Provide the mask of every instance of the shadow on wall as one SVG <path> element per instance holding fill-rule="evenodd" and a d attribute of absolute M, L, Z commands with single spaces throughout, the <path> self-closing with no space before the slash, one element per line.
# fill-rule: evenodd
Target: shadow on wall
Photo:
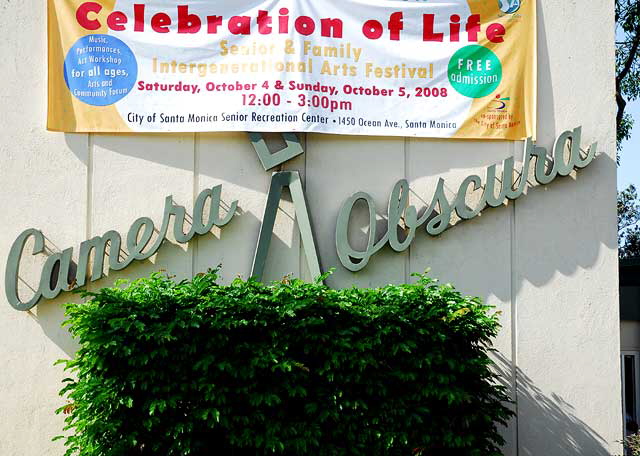
<path fill-rule="evenodd" d="M 413 272 L 432 266 L 442 280 L 451 281 L 466 293 L 482 296 L 486 301 L 489 294 L 497 296 L 502 302 L 509 302 L 514 294 L 519 293 L 526 281 L 535 287 L 542 287 L 551 282 L 558 273 L 568 277 L 576 276 L 583 270 L 591 269 L 601 261 L 603 250 L 613 250 L 617 248 L 615 209 L 615 197 L 612 191 L 605 189 L 602 176 L 615 176 L 616 164 L 607 154 L 600 154 L 590 166 L 569 177 L 558 178 L 549 185 L 530 188 L 521 198 L 507 206 L 487 209 L 478 217 L 451 228 L 436 238 L 430 237 L 424 232 L 418 233 L 413 248 L 419 249 L 426 255 L 412 263 Z M 502 244 L 511 242 L 508 227 L 495 226 L 501 221 L 508 225 L 511 218 L 514 224 L 515 236 L 512 240 L 516 263 L 509 267 L 515 275 L 514 288 L 493 286 L 486 290 L 481 281 L 489 281 L 485 275 L 473 272 L 484 270 L 489 259 L 492 263 L 511 262 L 511 257 L 497 255 Z M 427 257 L 430 251 L 440 252 L 437 262 L 441 263 L 446 253 L 447 264 L 438 264 Z M 611 193 L 609 210 L 602 211 L 605 192 Z M 451 275 L 446 277 L 439 271 L 442 267 Z M 478 234 L 483 234 L 484 243 L 479 241 Z M 498 235 L 503 228 L 506 238 Z M 472 280 L 474 287 L 466 286 Z M 594 213 L 594 206 L 600 208 Z"/>
<path fill-rule="evenodd" d="M 543 455 L 566 456 L 586 455 L 593 456 L 610 456 L 606 441 L 586 423 L 575 416 L 572 406 L 555 393 L 548 395 L 542 392 L 520 368 L 516 368 L 515 372 L 516 380 L 518 418 L 527 425 L 528 429 L 519 428 L 519 433 L 524 433 L 529 436 L 540 436 L 535 442 L 535 448 L 531 448 L 526 442 L 520 441 L 518 454 L 522 456 L 539 456 Z M 496 370 L 500 375 L 500 382 L 509 389 L 513 383 L 514 372 L 511 361 L 496 352 L 493 357 Z M 513 425 L 518 425 L 518 419 L 513 419 Z"/>
<path fill-rule="evenodd" d="M 578 269 L 591 267 L 598 261 L 601 243 L 610 248 L 616 248 L 617 243 L 614 237 L 601 239 L 601 230 L 589 230 L 581 220 L 567 220 L 564 213 L 558 213 L 556 219 L 557 225 L 553 230 L 539 218 L 540 224 L 530 228 L 548 232 L 543 238 L 549 239 L 563 232 L 579 232 L 581 236 L 564 236 L 565 244 L 559 247 L 566 253 L 570 248 L 576 255 L 562 255 L 555 264 L 551 259 L 539 268 L 530 268 L 525 272 L 532 277 L 522 276 L 518 282 L 518 290 L 524 278 L 537 287 L 551 280 L 557 271 L 565 275 L 574 274 Z M 259 191 L 266 196 L 268 185 L 264 178 L 270 174 L 257 166 L 258 159 L 244 134 L 233 133 L 230 138 L 219 134 L 198 135 L 197 141 L 208 140 L 197 148 L 201 156 L 214 154 L 220 162 L 231 165 L 250 160 L 250 165 L 234 170 L 238 177 L 228 175 L 229 169 L 219 169 L 199 170 L 202 179 L 212 177 L 229 182 L 239 188 L 246 188 Z M 562 196 L 576 194 L 579 182 L 601 182 L 601 176 L 614 175 L 616 163 L 607 154 L 600 154 L 588 168 L 581 170 L 573 177 L 559 178 L 549 185 L 530 189 L 516 204 L 520 207 L 530 207 L 542 198 L 562 199 L 587 211 L 590 195 L 584 195 L 584 199 L 571 200 Z M 469 154 L 468 144 L 457 141 L 448 142 L 411 139 L 423 145 L 441 144 L 446 150 L 446 159 L 429 162 L 429 166 L 413 171 L 425 176 L 442 176 L 446 179 L 449 173 L 460 174 L 460 170 L 490 166 L 501 161 L 498 157 L 502 152 L 491 154 Z M 109 143 L 109 149 L 116 153 L 162 164 L 171 167 L 186 160 L 176 160 L 175 154 L 165 153 L 156 154 L 154 148 L 125 146 L 120 141 L 117 145 Z M 413 246 L 424 245 L 428 253 L 430 243 L 446 244 L 459 242 L 462 228 L 457 226 L 435 238 L 430 237 L 420 228 Z M 321 237 L 316 239 L 325 271 L 333 267 L 341 268 L 336 259 L 333 238 Z M 512 209 L 507 206 L 482 211 L 482 216 L 462 224 L 470 230 L 484 226 L 489 218 L 503 217 Z M 345 146 L 344 155 L 365 153 L 368 146 L 358 147 L 353 145 L 366 143 L 367 137 L 357 139 L 339 137 L 339 141 L 349 143 Z M 177 137 L 152 135 L 133 136 L 134 145 L 150 138 L 154 141 L 176 141 Z M 412 193 L 427 203 L 431 200 L 434 188 L 412 188 Z M 472 252 L 463 258 L 450 260 L 468 264 L 478 259 L 478 267 L 483 267 L 485 259 L 480 257 L 475 258 Z M 354 245 L 362 244 L 366 236 L 365 228 L 357 225 L 352 231 L 361 238 L 354 237 Z M 379 237 L 383 234 L 385 205 L 381 201 L 378 205 L 379 219 Z M 436 266 L 427 259 L 423 263 L 412 265 L 412 272 L 420 272 L 427 267 Z M 309 179 L 319 180 L 328 178 L 309 170 L 299 169 Z M 368 191 L 367 187 L 346 190 L 340 203 L 356 191 Z M 356 209 L 353 215 L 359 220 L 365 220 L 364 208 Z M 337 213 L 323 215 L 335 227 Z M 511 296 L 503 293 L 495 295 L 507 302 Z M 318 208 L 310 207 L 311 216 L 322 212 Z M 539 143 L 549 150 L 552 145 L 551 141 Z M 347 273 L 344 279 L 353 281 L 355 275 Z M 517 144 L 516 157 L 521 155 L 521 144 Z M 377 254 L 371 260 L 370 268 L 381 255 Z M 329 141 L 337 137 L 324 136 L 322 141 Z M 496 148 L 504 147 L 502 143 L 495 143 Z M 86 155 L 75 150 L 79 158 Z M 559 205 L 544 205 L 553 206 L 552 210 L 558 210 Z M 393 253 L 388 246 L 383 251 Z M 221 145 L 213 146 L 219 138 Z M 370 188 L 375 188 L 376 182 L 372 182 Z M 253 237 L 245 242 L 255 242 Z M 245 274 L 250 271 L 238 271 Z M 472 294 L 480 293 L 469 290 Z"/>
<path fill-rule="evenodd" d="M 551 67 L 548 63 L 550 60 L 549 38 L 545 32 L 545 17 L 542 2 L 537 2 L 537 51 L 538 63 L 537 67 L 538 99 L 538 106 L 545 109 L 538 109 L 537 114 L 537 130 L 545 135 L 551 135 L 556 129 L 554 89 L 553 79 Z M 544 93 L 544 97 L 542 100 L 539 93 Z M 574 126 L 566 126 L 566 128 L 571 128 Z"/>

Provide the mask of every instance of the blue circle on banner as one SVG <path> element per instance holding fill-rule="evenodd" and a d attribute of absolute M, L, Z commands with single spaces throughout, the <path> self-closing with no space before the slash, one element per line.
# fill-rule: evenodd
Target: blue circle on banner
<path fill-rule="evenodd" d="M 67 54 L 64 64 L 64 73 L 65 81 L 72 95 L 87 104 L 97 106 L 106 106 L 114 104 L 126 96 L 134 86 L 137 79 L 138 65 L 135 56 L 126 43 L 116 37 L 104 34 L 94 34 L 82 37 L 73 45 Z"/>

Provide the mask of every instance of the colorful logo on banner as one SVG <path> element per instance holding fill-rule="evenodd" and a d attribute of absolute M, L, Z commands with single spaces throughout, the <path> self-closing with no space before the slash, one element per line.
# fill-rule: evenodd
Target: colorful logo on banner
<path fill-rule="evenodd" d="M 360 0 L 325 2 L 320 10 L 314 0 L 277 0 L 269 2 L 242 0 L 211 2 L 196 0 L 176 4 L 162 0 L 49 0 L 49 94 L 48 129 L 59 132 L 159 132 L 248 131 L 310 132 L 347 134 L 519 140 L 535 135 L 536 20 L 535 1 L 501 0 L 437 0 L 426 2 L 385 1 L 371 4 Z M 493 110 L 495 96 L 510 93 L 511 101 L 509 112 L 501 115 Z M 510 15 L 518 11 L 518 21 Z"/>
<path fill-rule="evenodd" d="M 96 34 L 82 37 L 75 43 L 67 54 L 64 64 L 64 77 L 70 92 L 78 99 L 86 104 L 96 106 L 106 106 L 114 104 L 130 93 L 136 81 L 138 72 L 136 58 L 131 50 L 124 42 L 117 38 L 109 35 Z"/>
<path fill-rule="evenodd" d="M 512 14 L 516 12 L 520 9 L 521 5 L 521 0 L 498 0 L 499 2 L 500 10 L 505 13 L 508 14 Z"/>

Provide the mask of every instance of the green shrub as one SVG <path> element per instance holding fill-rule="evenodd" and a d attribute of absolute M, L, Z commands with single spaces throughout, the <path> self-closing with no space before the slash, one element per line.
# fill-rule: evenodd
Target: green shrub
<path fill-rule="evenodd" d="M 622 443 L 627 455 L 630 456 L 640 456 L 640 434 L 636 433 L 628 436 L 622 441 L 619 443 Z"/>
<path fill-rule="evenodd" d="M 69 402 L 57 412 L 66 414 L 66 455 L 266 455 L 498 455 L 501 442 L 496 423 L 504 423 L 512 413 L 502 404 L 507 399 L 504 388 L 497 386 L 488 355 L 490 340 L 499 329 L 497 317 L 476 298 L 464 297 L 451 286 L 438 286 L 433 280 L 421 275 L 417 284 L 365 289 L 334 290 L 318 283 L 310 284 L 295 280 L 267 285 L 238 279 L 229 286 L 218 285 L 216 271 L 179 283 L 157 274 L 128 285 L 85 294 L 89 302 L 67 305 L 67 325 L 82 346 L 73 361 L 62 361 L 73 376 L 61 392 Z"/>

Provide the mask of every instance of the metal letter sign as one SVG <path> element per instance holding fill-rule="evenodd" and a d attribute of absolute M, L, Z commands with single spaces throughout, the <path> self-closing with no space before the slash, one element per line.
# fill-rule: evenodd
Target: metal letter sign
<path fill-rule="evenodd" d="M 390 196 L 388 206 L 387 229 L 384 234 L 377 236 L 376 229 L 376 209 L 372 197 L 366 193 L 359 192 L 351 196 L 343 205 L 339 213 L 336 228 L 336 247 L 339 259 L 344 267 L 353 272 L 359 271 L 366 267 L 371 257 L 388 243 L 394 251 L 400 252 L 406 250 L 414 239 L 416 230 L 424 224 L 426 232 L 432 236 L 437 236 L 449 228 L 454 210 L 462 221 L 471 219 L 477 216 L 487 207 L 497 207 L 502 205 L 508 200 L 514 200 L 522 196 L 526 188 L 531 160 L 535 160 L 535 180 L 541 185 L 549 184 L 558 176 L 567 176 L 575 169 L 582 169 L 589 165 L 596 156 L 597 143 L 592 144 L 584 157 L 580 148 L 582 128 L 578 127 L 571 131 L 566 131 L 559 136 L 554 145 L 554 156 L 549 157 L 545 148 L 536 146 L 530 137 L 525 142 L 520 179 L 514 179 L 515 167 L 515 159 L 511 157 L 503 161 L 501 178 L 497 179 L 497 164 L 486 168 L 484 186 L 482 178 L 477 175 L 471 175 L 463 180 L 453 201 L 448 201 L 445 194 L 445 180 L 440 178 L 431 202 L 422 212 L 408 203 L 409 185 L 404 179 L 397 182 Z M 358 251 L 352 248 L 348 241 L 349 223 L 351 213 L 357 201 L 365 201 L 369 210 L 368 242 L 364 250 Z M 467 203 L 467 194 L 470 187 L 474 190 L 483 189 L 482 196 L 474 209 L 470 208 Z M 402 242 L 398 238 L 397 231 L 399 226 L 408 230 L 406 237 Z M 496 181 L 500 183 L 499 196 L 495 195 Z M 569 155 L 565 162 L 565 151 L 568 146 Z M 404 227 L 400 226 L 400 220 L 404 220 Z M 420 211 L 423 215 L 418 217 Z"/>
<path fill-rule="evenodd" d="M 262 133 L 256 133 L 250 132 L 248 135 L 261 163 L 266 171 L 271 169 L 295 157 L 304 153 L 303 148 L 295 133 L 283 133 L 282 135 L 287 146 L 279 151 L 271 153 L 267 145 Z"/>
<path fill-rule="evenodd" d="M 517 171 L 513 157 L 504 160 L 500 174 L 495 164 L 486 168 L 483 181 L 481 176 L 473 174 L 462 181 L 452 202 L 446 198 L 444 178 L 439 179 L 431 203 L 421 210 L 409 203 L 409 183 L 404 179 L 397 182 L 390 195 L 387 211 L 387 227 L 384 233 L 376 233 L 377 212 L 373 198 L 365 192 L 354 193 L 344 204 L 337 217 L 335 239 L 338 258 L 345 268 L 354 272 L 364 269 L 373 255 L 388 244 L 396 253 L 408 249 L 421 226 L 431 236 L 439 235 L 451 226 L 453 213 L 457 214 L 461 221 L 472 219 L 488 207 L 497 207 L 522 196 L 527 187 L 530 169 L 533 164 L 535 181 L 541 185 L 547 185 L 559 176 L 567 176 L 574 170 L 585 168 L 593 161 L 597 153 L 597 143 L 592 144 L 585 152 L 581 150 L 581 126 L 560 135 L 555 142 L 551 156 L 530 138 L 525 141 L 522 163 Z M 186 216 L 185 208 L 173 203 L 172 197 L 166 197 L 163 221 L 156 240 L 151 242 L 155 228 L 152 219 L 142 217 L 133 223 L 126 237 L 126 251 L 123 257 L 119 254 L 123 239 L 118 232 L 110 231 L 80 244 L 77 269 L 72 261 L 73 248 L 49 255 L 42 269 L 38 287 L 27 301 L 22 301 L 18 295 L 18 279 L 21 260 L 29 239 L 33 242 L 32 256 L 46 252 L 44 234 L 36 229 L 28 229 L 20 234 L 10 249 L 5 278 L 5 289 L 9 303 L 17 310 L 29 310 L 42 298 L 51 299 L 75 286 L 80 287 L 103 276 L 104 264 L 108 254 L 107 270 L 122 270 L 134 261 L 147 259 L 157 252 L 164 241 L 173 216 L 173 237 L 180 243 L 187 243 L 196 235 L 205 235 L 215 226 L 222 227 L 232 220 L 239 202 L 233 201 L 225 216 L 220 215 L 221 197 L 221 185 L 203 191 L 195 200 L 191 230 L 184 234 L 183 227 Z M 278 208 L 284 186 L 289 187 L 296 212 L 296 218 L 311 275 L 316 279 L 322 274 L 301 179 L 297 170 L 273 173 L 252 267 L 252 276 L 260 280 L 263 276 Z M 294 133 L 283 134 L 287 147 L 271 155 L 261 133 L 249 133 L 250 139 L 265 169 L 271 169 L 303 153 L 304 149 Z M 369 217 L 368 242 L 363 250 L 355 250 L 348 241 L 350 216 L 357 201 L 367 202 Z M 479 201 L 472 204 L 467 196 L 470 191 L 483 190 Z M 209 215 L 205 221 L 205 207 L 208 203 Z M 400 239 L 399 231 L 406 233 Z M 90 266 L 92 252 L 94 258 Z"/>
<path fill-rule="evenodd" d="M 157 252 L 165 240 L 172 217 L 174 219 L 173 230 L 174 237 L 178 243 L 187 243 L 196 235 L 202 235 L 211 231 L 214 226 L 222 227 L 228 224 L 236 213 L 238 201 L 232 202 L 225 216 L 220 215 L 222 187 L 220 185 L 201 192 L 195 201 L 191 228 L 186 234 L 182 231 L 186 215 L 185 207 L 174 204 L 172 196 L 166 197 L 163 221 L 156 240 L 151 243 L 155 227 L 153 221 L 146 217 L 140 218 L 133 223 L 126 237 L 127 255 L 122 260 L 120 255 L 122 242 L 120 234 L 112 230 L 81 243 L 77 268 L 75 272 L 71 261 L 73 249 L 69 248 L 60 253 L 56 253 L 48 257 L 42 270 L 39 287 L 28 301 L 23 302 L 18 295 L 18 282 L 20 262 L 28 239 L 33 237 L 35 244 L 32 254 L 45 253 L 45 238 L 42 232 L 36 229 L 28 229 L 21 233 L 11 247 L 5 273 L 5 290 L 9 302 L 15 309 L 25 311 L 35 306 L 41 298 L 53 299 L 63 291 L 70 291 L 72 285 L 81 287 L 86 284 L 90 266 L 90 257 L 93 250 L 94 256 L 91 272 L 90 281 L 95 281 L 103 278 L 104 260 L 108 256 L 108 270 L 123 270 L 133 262 L 147 259 Z M 205 207 L 209 201 L 209 215 L 205 220 Z"/>
<path fill-rule="evenodd" d="M 289 187 L 293 201 L 301 237 L 310 272 L 314 279 L 319 277 L 321 273 L 318 257 L 304 194 L 299 173 L 295 171 L 291 172 L 279 172 L 273 174 L 270 187 L 253 263 L 251 275 L 258 280 L 262 280 L 276 216 L 283 188 Z"/>

